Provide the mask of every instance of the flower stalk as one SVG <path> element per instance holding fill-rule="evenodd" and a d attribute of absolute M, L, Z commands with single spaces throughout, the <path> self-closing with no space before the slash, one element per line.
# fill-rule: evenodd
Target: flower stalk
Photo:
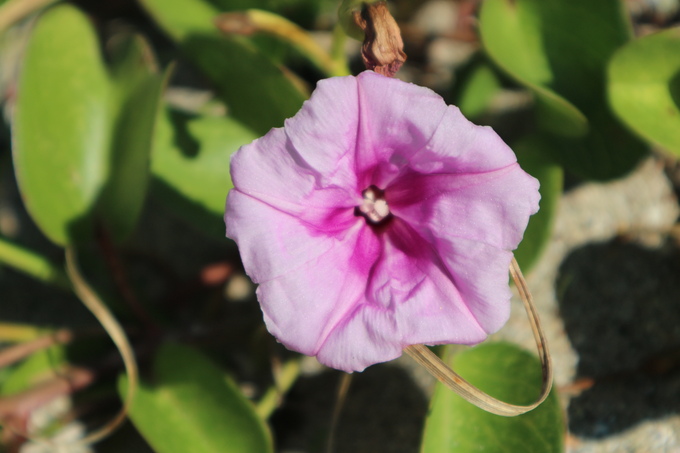
<path fill-rule="evenodd" d="M 282 395 L 288 392 L 296 381 L 300 374 L 300 360 L 296 358 L 285 362 L 275 377 L 275 384 L 269 388 L 258 402 L 255 408 L 256 413 L 264 420 L 268 419 L 275 410 L 281 405 Z"/>

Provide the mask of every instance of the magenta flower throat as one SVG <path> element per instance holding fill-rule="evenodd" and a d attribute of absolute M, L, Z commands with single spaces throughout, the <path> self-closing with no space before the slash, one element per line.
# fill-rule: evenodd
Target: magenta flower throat
<path fill-rule="evenodd" d="M 431 90 L 367 71 L 356 77 L 338 77 L 320 81 L 311 98 L 293 118 L 237 152 L 230 163 L 234 188 L 228 195 L 225 218 L 228 236 L 237 242 L 247 274 L 259 285 L 257 293 L 268 329 L 287 348 L 317 357 L 323 364 L 350 372 L 399 357 L 404 347 L 415 344 L 476 344 L 501 327 L 509 317 L 508 267 L 514 250 L 521 240 L 530 215 L 538 211 L 538 181 L 520 169 L 513 152 L 491 128 L 474 125 Z"/>

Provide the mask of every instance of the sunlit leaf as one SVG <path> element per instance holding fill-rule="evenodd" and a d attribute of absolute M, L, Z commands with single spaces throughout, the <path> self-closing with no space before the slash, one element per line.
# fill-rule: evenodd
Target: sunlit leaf
<path fill-rule="evenodd" d="M 135 426 L 157 453 L 265 453 L 273 451 L 271 438 L 267 428 L 237 387 L 221 370 L 199 351 L 188 347 L 170 343 L 161 347 L 155 358 L 152 376 L 138 388 L 130 413 L 130 417 Z M 122 377 L 119 387 L 121 394 L 125 394 L 127 383 Z"/>
<path fill-rule="evenodd" d="M 606 97 L 606 66 L 612 54 L 631 37 L 630 25 L 620 0 L 604 0 L 593 2 L 586 0 L 488 0 L 483 3 L 480 15 L 480 30 L 486 51 L 499 66 L 534 93 L 537 106 L 537 122 L 543 130 L 555 135 L 554 153 L 561 163 L 574 173 L 586 178 L 607 179 L 620 176 L 630 170 L 644 154 L 645 146 L 620 126 L 609 109 Z"/>
<path fill-rule="evenodd" d="M 427 453 L 511 452 L 534 453 L 557 453 L 563 451 L 565 427 L 556 392 L 554 388 L 545 402 L 531 412 L 515 417 L 505 417 L 494 415 L 476 407 L 439 383 L 431 402 L 431 408 L 427 418 L 421 452 Z M 541 365 L 537 358 L 513 345 L 504 343 L 487 343 L 453 356 L 452 365 L 455 370 L 477 387 L 497 398 L 513 404 L 529 404 L 537 398 L 541 385 Z"/>
<path fill-rule="evenodd" d="M 156 142 L 154 148 L 152 166 L 154 177 L 154 191 L 167 207 L 203 231 L 220 238 L 224 238 L 224 208 L 227 192 L 232 186 L 229 170 L 230 156 L 241 146 L 250 142 L 256 138 L 255 134 L 231 118 L 191 116 L 176 111 L 166 110 L 159 119 Z"/>
<path fill-rule="evenodd" d="M 35 222 L 52 241 L 61 245 L 86 239 L 90 236 L 94 217 L 101 218 L 116 240 L 124 239 L 135 226 L 145 198 L 149 169 L 149 155 L 154 122 L 161 92 L 163 78 L 156 69 L 150 49 L 140 37 L 120 36 L 112 44 L 111 70 L 104 64 L 97 35 L 88 18 L 72 6 L 62 4 L 46 12 L 38 21 L 28 45 L 21 74 L 13 128 L 15 169 L 24 201 Z"/>
<path fill-rule="evenodd" d="M 238 37 L 218 37 L 197 35 L 188 37 L 183 44 L 183 48 L 215 83 L 218 93 L 226 103 L 229 109 L 229 114 L 257 133 L 263 134 L 273 127 L 282 127 L 285 119 L 294 116 L 300 108 L 306 97 L 284 74 L 279 68 L 275 66 L 253 46 Z"/>
<path fill-rule="evenodd" d="M 73 6 L 61 5 L 48 11 L 38 20 L 26 49 L 19 84 L 13 129 L 15 170 L 25 205 L 36 223 L 50 240 L 62 245 L 81 236 L 91 222 L 94 209 L 109 172 L 109 145 L 112 133 L 110 98 L 112 94 L 108 74 L 100 56 L 97 36 L 88 19 Z"/>
<path fill-rule="evenodd" d="M 481 30 L 486 50 L 499 65 L 521 81 L 526 81 L 548 88 L 567 99 L 584 112 L 595 102 L 599 102 L 604 96 L 601 90 L 605 84 L 605 69 L 607 61 L 615 50 L 631 38 L 631 28 L 620 0 L 601 0 L 597 2 L 586 0 L 574 0 L 567 2 L 560 0 L 489 0 L 484 3 L 481 15 Z"/>
<path fill-rule="evenodd" d="M 542 119 L 543 124 L 554 132 L 569 136 L 581 136 L 587 131 L 587 120 L 581 111 L 559 93 L 555 86 L 555 70 L 551 65 L 550 54 L 546 47 L 542 26 L 545 15 L 540 13 L 549 8 L 546 4 L 544 9 L 536 0 L 489 0 L 484 2 L 480 17 L 480 32 L 487 52 L 497 64 L 512 76 L 532 90 L 545 114 L 549 115 L 549 119 Z M 554 1 L 544 2 L 555 5 Z"/>
<path fill-rule="evenodd" d="M 609 67 L 609 96 L 611 104 L 617 115 L 632 129 L 646 139 L 680 156 L 680 28 L 673 28 L 635 40 L 619 50 L 614 56 Z"/>

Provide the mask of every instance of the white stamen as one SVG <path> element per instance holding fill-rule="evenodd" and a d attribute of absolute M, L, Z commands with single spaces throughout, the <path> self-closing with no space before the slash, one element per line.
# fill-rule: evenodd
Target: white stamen
<path fill-rule="evenodd" d="M 367 218 L 373 222 L 378 223 L 390 214 L 390 211 L 387 202 L 381 198 L 376 199 L 376 193 L 370 188 L 363 192 L 363 199 L 362 203 L 359 207 L 359 209 Z"/>

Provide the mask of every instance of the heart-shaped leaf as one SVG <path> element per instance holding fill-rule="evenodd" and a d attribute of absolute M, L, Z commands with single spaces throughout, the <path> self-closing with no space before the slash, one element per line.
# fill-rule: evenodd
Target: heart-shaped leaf
<path fill-rule="evenodd" d="M 236 385 L 213 363 L 199 351 L 185 346 L 170 343 L 162 346 L 156 355 L 153 366 L 153 375 L 138 388 L 130 411 L 130 417 L 135 426 L 157 453 L 265 453 L 273 451 L 271 436 L 265 424 L 256 414 L 250 402 L 246 400 Z M 127 379 L 122 377 L 119 384 L 120 395 L 126 394 Z"/>
<path fill-rule="evenodd" d="M 563 451 L 565 425 L 555 389 L 539 407 L 525 414 L 515 417 L 502 417 L 487 412 L 471 404 L 441 384 L 437 384 L 426 423 L 421 453 L 466 453 L 474 451 L 496 452 L 500 451 L 530 453 L 558 453 Z M 541 366 L 539 360 L 529 353 L 513 345 L 504 343 L 487 343 L 471 349 L 454 356 L 451 362 L 454 369 L 478 388 L 501 400 L 514 404 L 529 404 L 537 398 L 541 385 Z"/>
<path fill-rule="evenodd" d="M 616 113 L 629 127 L 647 140 L 664 148 L 680 157 L 680 28 L 673 28 L 632 41 L 617 52 L 612 59 L 609 66 L 609 97 L 612 107 Z"/>

